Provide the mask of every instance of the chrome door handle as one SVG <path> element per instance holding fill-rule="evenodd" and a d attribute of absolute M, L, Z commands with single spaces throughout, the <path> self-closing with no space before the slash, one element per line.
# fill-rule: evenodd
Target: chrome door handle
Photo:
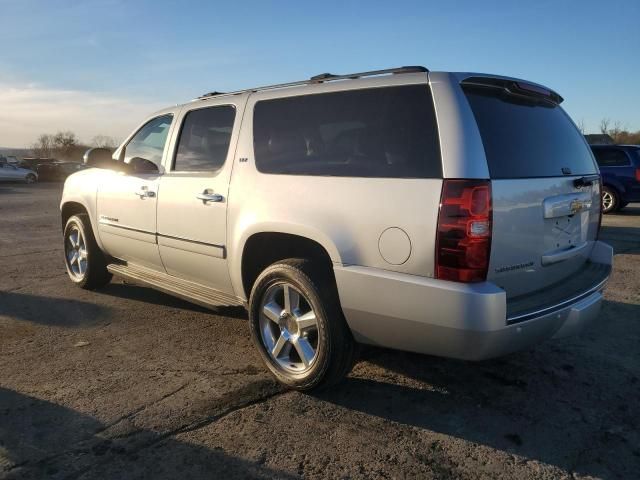
<path fill-rule="evenodd" d="M 215 203 L 221 202 L 225 199 L 224 198 L 223 196 L 219 194 L 213 193 L 207 190 L 206 190 L 202 193 L 200 193 L 196 195 L 197 199 L 202 201 L 204 205 L 205 204 L 209 202 L 217 202 Z"/>
<path fill-rule="evenodd" d="M 135 194 L 139 196 L 141 200 L 142 199 L 146 197 L 150 198 L 154 198 L 157 194 L 153 191 L 148 190 L 148 187 L 144 186 L 142 186 L 140 191 L 135 192 Z"/>

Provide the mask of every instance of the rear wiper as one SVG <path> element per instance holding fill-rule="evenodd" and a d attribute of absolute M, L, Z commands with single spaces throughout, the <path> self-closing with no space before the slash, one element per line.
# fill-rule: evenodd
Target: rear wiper
<path fill-rule="evenodd" d="M 585 186 L 589 186 L 596 182 L 600 180 L 600 175 L 595 174 L 597 175 L 591 175 L 585 176 L 578 178 L 573 181 L 574 187 L 579 188 L 581 188 Z"/>

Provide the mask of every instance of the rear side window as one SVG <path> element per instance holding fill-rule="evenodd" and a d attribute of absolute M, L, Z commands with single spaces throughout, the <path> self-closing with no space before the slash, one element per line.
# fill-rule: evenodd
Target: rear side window
<path fill-rule="evenodd" d="M 557 177 L 569 174 L 580 175 L 596 173 L 596 168 L 585 140 L 566 114 L 559 106 L 538 100 L 531 100 L 507 94 L 498 89 L 475 87 L 465 87 L 465 93 L 474 115 L 482 138 L 491 178 Z"/>
<path fill-rule="evenodd" d="M 593 149 L 596 160 L 599 166 L 604 167 L 608 167 L 629 166 L 630 162 L 625 152 L 619 149 L 603 149 L 599 148 L 597 149 Z"/>
<path fill-rule="evenodd" d="M 275 174 L 404 178 L 437 178 L 442 176 L 442 171 L 436 124 L 430 89 L 425 85 L 400 86 L 299 96 L 257 102 L 254 111 L 254 144 L 256 164 L 259 172 Z"/>
<path fill-rule="evenodd" d="M 185 117 L 179 139 L 173 167 L 173 171 L 215 171 L 222 167 L 227 157 L 235 116 L 235 107 L 228 105 L 200 109 L 191 111 Z"/>

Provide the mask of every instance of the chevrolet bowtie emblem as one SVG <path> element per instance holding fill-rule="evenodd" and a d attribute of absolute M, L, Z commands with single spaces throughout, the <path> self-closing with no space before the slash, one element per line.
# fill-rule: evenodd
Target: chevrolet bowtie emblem
<path fill-rule="evenodd" d="M 570 210 L 572 214 L 574 214 L 581 211 L 582 210 L 584 205 L 582 201 L 575 199 L 570 204 Z"/>

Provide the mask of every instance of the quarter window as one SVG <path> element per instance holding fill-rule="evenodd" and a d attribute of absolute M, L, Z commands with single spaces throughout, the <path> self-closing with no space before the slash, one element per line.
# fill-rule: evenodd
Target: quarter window
<path fill-rule="evenodd" d="M 162 161 L 162 157 L 172 120 L 172 115 L 166 115 L 156 118 L 150 121 L 139 130 L 125 147 L 124 158 L 125 163 L 129 163 L 134 163 L 137 171 L 158 171 Z M 132 162 L 131 159 L 137 159 Z"/>
<path fill-rule="evenodd" d="M 617 149 L 594 149 L 596 160 L 599 166 L 604 167 L 629 166 L 630 162 L 627 156 L 624 151 Z"/>
<path fill-rule="evenodd" d="M 185 118 L 180 135 L 173 168 L 176 171 L 214 171 L 219 169 L 223 166 L 227 156 L 235 117 L 235 110 L 233 106 L 226 105 L 195 110 L 189 112 Z"/>
<path fill-rule="evenodd" d="M 443 176 L 434 110 L 429 87 L 423 84 L 406 86 L 365 89 L 290 97 L 257 102 L 254 109 L 254 145 L 256 165 L 260 173 L 360 177 L 412 178 L 437 178 Z"/>

